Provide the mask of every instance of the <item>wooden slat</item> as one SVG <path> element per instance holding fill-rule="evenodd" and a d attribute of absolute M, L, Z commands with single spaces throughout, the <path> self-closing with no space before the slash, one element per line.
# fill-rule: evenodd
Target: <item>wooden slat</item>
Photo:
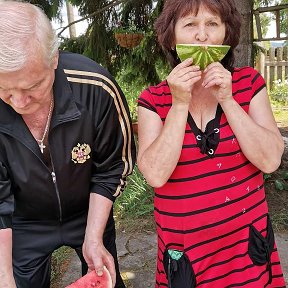
<path fill-rule="evenodd" d="M 283 5 L 279 5 L 267 7 L 260 7 L 254 10 L 253 12 L 254 14 L 257 10 L 259 13 L 270 12 L 277 11 L 285 9 L 288 9 L 288 4 L 281 4 Z"/>
<path fill-rule="evenodd" d="M 288 58 L 288 48 L 287 46 L 283 48 L 283 58 L 284 62 L 287 62 Z M 285 66 L 285 70 L 284 74 L 285 72 L 284 76 L 285 74 L 285 79 L 287 79 L 288 75 L 288 64 L 286 65 Z"/>
<path fill-rule="evenodd" d="M 269 73 L 270 71 L 269 75 L 269 79 L 270 85 L 269 84 L 270 89 L 272 89 L 274 84 L 273 81 L 274 83 L 275 77 L 275 66 L 273 65 L 274 66 L 270 66 Z M 269 58 L 270 62 L 274 62 L 275 60 L 275 48 L 270 48 L 269 51 Z"/>
<path fill-rule="evenodd" d="M 278 65 L 278 64 L 282 64 L 283 56 L 283 49 L 284 48 L 280 47 L 276 49 L 277 59 L 277 81 L 279 78 L 282 82 L 282 65 Z"/>
<path fill-rule="evenodd" d="M 265 65 L 266 66 L 275 66 L 273 67 L 278 66 L 282 66 L 280 67 L 286 66 L 288 65 L 288 61 L 283 61 L 280 63 L 279 63 L 276 61 L 268 61 L 270 62 L 266 62 Z"/>
<path fill-rule="evenodd" d="M 264 78 L 267 84 L 267 88 L 269 92 L 273 87 L 274 83 L 273 82 L 277 79 L 281 79 L 279 80 L 283 81 L 288 78 L 288 46 L 285 47 L 271 48 L 260 56 L 258 58 L 259 64 L 257 61 L 257 66 L 255 67 L 261 74 Z M 263 69 L 259 68 L 263 67 Z"/>

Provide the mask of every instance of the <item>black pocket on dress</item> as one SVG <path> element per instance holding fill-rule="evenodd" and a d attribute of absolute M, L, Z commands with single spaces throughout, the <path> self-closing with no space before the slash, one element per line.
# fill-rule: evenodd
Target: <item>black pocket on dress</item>
<path fill-rule="evenodd" d="M 252 225 L 250 225 L 249 236 L 248 253 L 254 265 L 261 266 L 267 264 L 267 271 L 269 271 L 269 284 L 271 283 L 272 279 L 271 255 L 274 248 L 275 239 L 273 230 L 270 218 L 271 217 L 267 216 L 267 232 L 266 237 L 263 237 L 261 233 Z"/>
<path fill-rule="evenodd" d="M 164 256 L 163 261 L 164 267 L 168 281 L 168 288 L 194 288 L 196 285 L 196 277 L 190 262 L 186 254 L 177 250 L 169 249 L 164 251 Z M 176 255 L 176 257 L 173 256 Z"/>

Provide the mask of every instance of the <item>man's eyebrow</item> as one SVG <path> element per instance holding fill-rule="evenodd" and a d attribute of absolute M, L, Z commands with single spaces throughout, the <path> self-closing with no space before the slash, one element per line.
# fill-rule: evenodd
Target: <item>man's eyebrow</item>
<path fill-rule="evenodd" d="M 40 80 L 34 84 L 32 85 L 28 88 L 26 89 L 30 89 L 33 88 L 38 85 L 41 84 L 42 81 L 43 83 L 44 79 L 42 79 Z"/>

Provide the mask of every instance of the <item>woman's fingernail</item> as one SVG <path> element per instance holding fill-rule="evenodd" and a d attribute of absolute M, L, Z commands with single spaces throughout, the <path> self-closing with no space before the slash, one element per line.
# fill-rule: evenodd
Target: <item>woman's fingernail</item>
<path fill-rule="evenodd" d="M 98 276 L 102 276 L 103 274 L 103 270 L 99 270 L 96 272 Z"/>

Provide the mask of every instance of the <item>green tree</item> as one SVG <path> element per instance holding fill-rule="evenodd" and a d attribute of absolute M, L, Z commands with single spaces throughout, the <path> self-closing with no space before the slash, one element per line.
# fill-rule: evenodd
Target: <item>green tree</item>
<path fill-rule="evenodd" d="M 129 83 L 136 81 L 138 86 L 143 85 L 155 84 L 161 80 L 163 72 L 159 67 L 162 67 L 165 62 L 165 58 L 158 44 L 154 33 L 153 24 L 160 12 L 162 8 L 164 0 L 69 0 L 72 4 L 77 6 L 82 17 L 88 17 L 89 26 L 87 30 L 86 34 L 76 39 L 63 39 L 62 49 L 67 49 L 84 54 L 98 62 L 104 66 L 115 75 L 119 75 Z M 239 46 L 236 52 L 237 65 L 252 65 L 253 61 L 252 53 L 253 31 L 252 18 L 253 20 L 253 6 L 272 4 L 272 0 L 244 0 L 235 2 L 243 17 L 243 28 Z M 120 25 L 126 27 L 131 25 L 144 31 L 145 35 L 144 39 L 138 47 L 131 49 L 122 48 L 118 45 L 114 36 L 114 29 Z M 51 3 L 47 0 L 32 0 L 44 8 L 49 17 L 57 17 L 59 10 L 62 4 L 62 0 L 51 1 Z M 263 19 L 263 23 L 268 23 L 269 19 Z M 281 0 L 283 2 L 288 0 Z"/>
<path fill-rule="evenodd" d="M 45 0 L 32 0 L 28 3 L 34 4 L 42 8 L 45 12 L 49 19 L 57 18 L 61 20 L 61 17 L 60 10 L 63 5 L 63 1 L 61 0 L 51 0 L 53 1 Z"/>

